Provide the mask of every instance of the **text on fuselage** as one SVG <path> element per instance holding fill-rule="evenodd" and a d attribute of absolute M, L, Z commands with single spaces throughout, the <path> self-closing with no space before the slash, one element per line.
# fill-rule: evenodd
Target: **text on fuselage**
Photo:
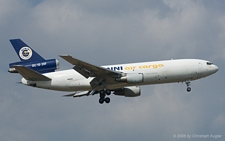
<path fill-rule="evenodd" d="M 136 65 L 130 66 L 117 66 L 107 67 L 107 69 L 115 71 L 129 70 L 142 69 L 152 69 L 150 68 L 155 69 L 160 68 L 165 66 L 162 64 L 154 64 L 152 65 L 140 65 L 134 66 Z"/>
<path fill-rule="evenodd" d="M 41 62 L 43 63 L 32 64 L 32 67 L 37 67 L 44 66 L 48 63 L 44 62 Z"/>

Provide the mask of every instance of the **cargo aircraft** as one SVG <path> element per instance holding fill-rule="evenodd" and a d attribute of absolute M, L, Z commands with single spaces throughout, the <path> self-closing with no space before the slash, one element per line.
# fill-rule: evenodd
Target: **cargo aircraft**
<path fill-rule="evenodd" d="M 69 55 L 60 55 L 60 57 L 64 59 L 68 62 L 74 66 L 73 69 L 51 72 L 43 73 L 26 66 L 22 65 L 13 65 L 12 67 L 23 76 L 21 81 L 24 85 L 45 89 L 61 91 L 72 92 L 74 93 L 66 95 L 64 96 L 75 97 L 88 96 L 98 94 L 100 95 L 99 102 L 101 104 L 110 102 L 110 98 L 107 96 L 112 93 L 116 95 L 128 97 L 135 97 L 141 95 L 140 85 L 147 85 L 168 83 L 181 82 L 185 82 L 187 86 L 187 91 L 190 92 L 191 90 L 190 85 L 191 81 L 203 78 L 213 74 L 218 71 L 218 67 L 209 61 L 197 59 L 183 59 L 171 60 L 148 62 L 122 64 L 103 66 L 96 66 L 86 62 L 77 59 Z M 27 57 L 27 54 L 20 54 L 24 57 Z M 32 58 L 32 55 L 28 56 Z"/>

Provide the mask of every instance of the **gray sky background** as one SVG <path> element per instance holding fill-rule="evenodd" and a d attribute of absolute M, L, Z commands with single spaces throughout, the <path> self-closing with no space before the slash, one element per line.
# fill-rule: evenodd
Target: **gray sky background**
<path fill-rule="evenodd" d="M 223 135 L 218 140 L 225 140 L 225 98 L 224 93 L 225 83 L 224 79 L 225 59 L 225 1 L 199 0 L 128 0 L 34 0 L 0 0 L 0 38 L 1 42 L 0 63 L 0 82 L 1 86 L 0 93 L 0 139 L 6 141 L 15 140 L 19 141 L 62 140 L 93 141 L 106 140 L 110 141 L 121 140 L 125 141 L 150 140 L 183 140 L 172 137 L 174 134 Z M 9 41 L 13 38 L 20 38 L 47 59 L 56 58 L 60 61 L 61 70 L 72 68 L 70 64 L 58 57 L 59 54 L 68 54 L 85 61 L 97 65 L 101 65 L 147 61 L 183 58 L 198 58 L 212 61 L 221 69 L 212 76 L 192 82 L 192 93 L 186 93 L 186 84 L 169 84 L 146 86 L 142 87 L 142 96 L 134 98 L 128 98 L 111 95 L 111 103 L 100 105 L 97 96 L 84 97 L 75 99 L 61 97 L 68 93 L 38 89 L 18 84 L 21 79 L 20 74 L 8 74 L 8 64 L 19 60 Z M 204 140 L 215 140 L 210 137 Z M 197 137 L 189 140 L 199 140 Z"/>

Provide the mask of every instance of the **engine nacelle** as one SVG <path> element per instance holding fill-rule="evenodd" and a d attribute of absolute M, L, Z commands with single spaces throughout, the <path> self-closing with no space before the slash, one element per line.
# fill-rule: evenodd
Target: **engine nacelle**
<path fill-rule="evenodd" d="M 144 79 L 143 78 L 143 74 L 141 73 L 127 73 L 126 76 L 120 77 L 122 78 L 117 78 L 116 81 L 119 82 L 125 82 L 129 84 L 135 84 L 142 83 Z"/>
<path fill-rule="evenodd" d="M 11 73 L 18 73 L 14 67 L 13 66 L 17 65 L 21 65 L 31 69 L 40 73 L 44 73 L 53 72 L 57 69 L 59 69 L 59 61 L 56 59 L 51 59 L 49 60 L 40 61 L 34 62 L 18 62 L 9 64 L 10 69 L 8 71 Z"/>
<path fill-rule="evenodd" d="M 141 91 L 139 86 L 133 86 L 131 87 L 125 87 L 121 89 L 114 91 L 115 96 L 116 95 L 128 97 L 136 97 L 141 95 Z"/>

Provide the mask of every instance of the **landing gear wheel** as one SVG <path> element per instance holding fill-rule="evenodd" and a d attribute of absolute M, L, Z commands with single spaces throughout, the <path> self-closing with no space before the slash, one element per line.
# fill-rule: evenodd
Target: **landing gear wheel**
<path fill-rule="evenodd" d="M 110 98 L 108 97 L 103 100 L 107 103 L 110 103 Z"/>
<path fill-rule="evenodd" d="M 99 101 L 100 104 L 103 104 L 104 103 L 104 99 L 102 98 L 100 98 Z"/>
<path fill-rule="evenodd" d="M 104 92 L 106 91 L 102 90 L 100 91 L 100 95 L 102 95 L 106 93 Z"/>
<path fill-rule="evenodd" d="M 105 98 L 105 94 L 100 94 L 100 98 L 104 99 Z"/>
<path fill-rule="evenodd" d="M 191 88 L 189 87 L 187 87 L 187 92 L 190 92 L 191 90 Z"/>
<path fill-rule="evenodd" d="M 99 99 L 99 103 L 102 104 L 105 102 L 105 103 L 110 103 L 110 98 L 109 97 L 106 97 L 106 95 L 110 95 L 111 94 L 111 91 L 110 90 L 102 90 L 98 92 L 100 93 L 100 99 Z M 106 98 L 105 97 L 106 97 Z"/>
<path fill-rule="evenodd" d="M 105 92 L 108 96 L 109 94 L 110 96 L 111 92 L 110 90 L 106 90 Z"/>

